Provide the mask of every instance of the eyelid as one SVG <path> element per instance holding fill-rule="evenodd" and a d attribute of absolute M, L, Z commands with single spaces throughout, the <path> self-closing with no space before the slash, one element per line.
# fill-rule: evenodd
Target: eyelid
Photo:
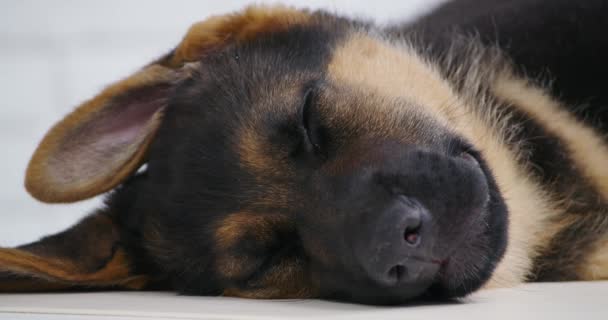
<path fill-rule="evenodd" d="M 314 95 L 310 87 L 306 92 L 304 97 L 304 101 L 303 105 L 301 109 L 301 117 L 302 125 L 304 129 L 307 141 L 314 147 L 312 148 L 318 149 L 319 147 L 313 136 L 312 137 L 313 132 L 312 132 L 314 128 L 311 128 L 311 118 L 314 106 L 313 103 Z"/>
<path fill-rule="evenodd" d="M 323 153 L 320 132 L 319 118 L 317 112 L 317 98 L 315 90 L 315 86 L 309 86 L 305 92 L 302 106 L 300 109 L 300 120 L 306 146 L 307 152 L 312 153 L 323 158 L 326 156 Z"/>

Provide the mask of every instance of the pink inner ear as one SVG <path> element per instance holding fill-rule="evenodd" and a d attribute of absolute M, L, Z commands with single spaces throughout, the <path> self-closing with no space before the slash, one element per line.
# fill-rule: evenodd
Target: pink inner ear
<path fill-rule="evenodd" d="M 142 132 L 154 115 L 165 106 L 168 88 L 161 88 L 155 87 L 147 90 L 141 89 L 136 93 L 131 92 L 127 98 L 120 99 L 108 109 L 102 111 L 98 119 L 93 119 L 87 129 L 94 133 L 97 138 L 94 144 L 96 149 L 102 150 L 108 148 L 112 149 L 115 146 L 133 143 L 146 132 Z"/>
<path fill-rule="evenodd" d="M 113 99 L 101 110 L 92 115 L 90 119 L 73 130 L 65 139 L 55 155 L 49 161 L 49 172 L 58 183 L 65 184 L 87 184 L 111 175 L 129 161 L 154 128 L 149 125 L 155 114 L 161 111 L 166 103 L 171 85 L 165 84 L 146 87 L 133 90 Z"/>

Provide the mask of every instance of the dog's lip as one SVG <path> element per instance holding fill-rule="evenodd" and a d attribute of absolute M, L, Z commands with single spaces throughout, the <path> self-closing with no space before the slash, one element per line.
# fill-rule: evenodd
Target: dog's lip
<path fill-rule="evenodd" d="M 409 256 L 404 260 L 413 260 L 425 263 L 440 265 L 444 265 L 449 259 L 450 258 L 444 259 L 434 257 L 428 258 L 429 257 Z"/>
<path fill-rule="evenodd" d="M 447 270 L 450 263 L 451 258 L 449 257 L 447 258 L 434 260 L 434 262 L 440 265 L 440 269 L 438 274 L 441 275 Z"/>

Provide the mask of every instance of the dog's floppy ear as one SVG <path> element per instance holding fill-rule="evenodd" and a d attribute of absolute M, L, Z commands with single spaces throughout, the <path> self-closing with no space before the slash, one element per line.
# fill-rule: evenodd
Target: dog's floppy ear
<path fill-rule="evenodd" d="M 42 140 L 30 161 L 26 174 L 25 187 L 36 199 L 47 202 L 73 202 L 94 196 L 111 189 L 120 183 L 141 165 L 148 147 L 158 127 L 173 83 L 177 78 L 177 71 L 153 63 L 131 76 L 108 87 L 95 97 L 80 106 L 53 127 Z"/>
<path fill-rule="evenodd" d="M 158 128 L 174 82 L 183 74 L 188 74 L 183 66 L 200 58 L 229 43 L 251 40 L 261 33 L 278 31 L 291 25 L 304 22 L 309 17 L 307 13 L 284 7 L 252 6 L 239 13 L 213 17 L 192 26 L 180 44 L 170 53 L 131 76 L 108 87 L 95 97 L 80 106 L 53 127 L 42 140 L 30 161 L 26 174 L 25 187 L 37 199 L 46 202 L 74 202 L 98 195 L 114 188 L 134 172 L 144 161 L 147 150 Z"/>
<path fill-rule="evenodd" d="M 55 235 L 43 238 L 39 241 L 13 249 L 0 249 L 0 292 L 18 292 L 62 290 L 76 288 L 108 288 L 141 289 L 148 283 L 149 277 L 143 274 L 135 274 L 133 262 L 121 245 L 119 231 L 109 215 L 103 211 L 99 211 L 83 220 L 69 229 Z"/>

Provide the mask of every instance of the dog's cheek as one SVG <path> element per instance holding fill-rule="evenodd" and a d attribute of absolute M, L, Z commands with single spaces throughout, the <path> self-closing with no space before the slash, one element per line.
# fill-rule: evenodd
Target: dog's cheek
<path fill-rule="evenodd" d="M 222 295 L 246 298 L 263 299 L 293 299 L 312 298 L 316 297 L 318 291 L 314 286 L 307 271 L 306 263 L 301 259 L 294 257 L 290 257 L 271 267 L 257 279 L 247 281 L 245 285 L 239 287 L 237 286 L 226 288 Z"/>

